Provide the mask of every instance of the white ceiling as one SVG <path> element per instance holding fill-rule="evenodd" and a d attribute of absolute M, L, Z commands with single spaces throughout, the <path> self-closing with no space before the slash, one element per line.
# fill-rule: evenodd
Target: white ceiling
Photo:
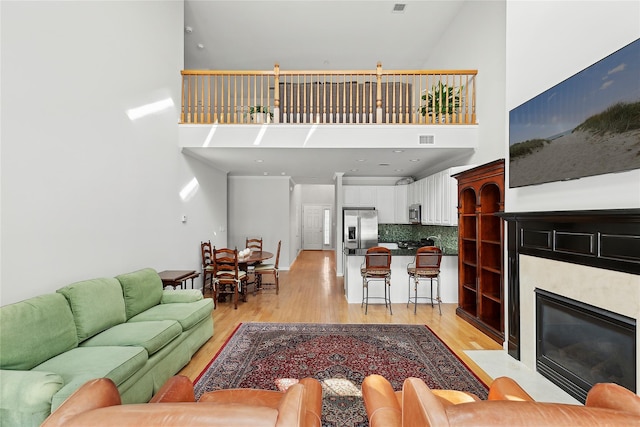
<path fill-rule="evenodd" d="M 421 69 L 428 60 L 431 46 L 436 45 L 441 35 L 466 1 L 454 0 L 391 1 L 271 0 L 245 1 L 241 0 L 185 0 L 184 69 L 253 70 L 271 70 L 276 62 L 285 70 L 341 70 L 374 69 L 379 60 L 386 69 Z M 297 183 L 330 183 L 335 172 L 344 172 L 346 176 L 416 176 L 421 171 L 442 163 L 444 159 L 468 154 L 469 150 L 451 148 L 429 151 L 415 147 L 413 143 L 402 153 L 390 154 L 399 143 L 390 141 L 389 146 L 365 150 L 347 145 L 329 150 L 270 148 L 185 148 L 191 154 L 201 158 L 232 175 L 289 175 Z M 393 12 L 395 4 L 405 4 L 404 13 Z M 263 163 L 256 164 L 257 157 L 262 157 Z M 417 157 L 420 161 L 409 162 Z"/>

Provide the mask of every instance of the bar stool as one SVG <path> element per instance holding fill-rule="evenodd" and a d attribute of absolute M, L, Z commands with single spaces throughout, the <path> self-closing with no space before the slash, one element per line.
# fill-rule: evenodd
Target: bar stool
<path fill-rule="evenodd" d="M 390 297 L 391 258 L 391 252 L 388 248 L 382 247 L 373 247 L 368 249 L 365 255 L 365 261 L 361 267 L 361 273 L 363 280 L 363 298 L 361 306 L 365 303 L 365 314 L 367 314 L 369 297 L 369 282 L 374 280 L 383 281 L 384 285 L 384 297 L 370 297 L 375 298 L 384 299 L 386 308 L 387 304 L 392 315 L 392 311 Z M 387 298 L 387 288 L 389 288 L 389 295 Z"/>
<path fill-rule="evenodd" d="M 436 296 L 435 301 L 437 301 L 440 315 L 441 315 L 440 279 L 439 278 L 442 253 L 441 249 L 435 246 L 425 246 L 417 249 L 415 260 L 407 266 L 407 271 L 409 278 L 409 298 L 407 304 L 407 308 L 412 301 L 414 302 L 414 315 L 417 311 L 417 302 L 418 298 L 422 298 L 429 299 L 433 308 L 434 303 L 433 288 L 433 282 L 436 281 Z M 418 297 L 417 292 L 419 282 L 423 279 L 429 279 L 431 291 L 430 297 Z M 414 283 L 414 298 L 411 297 L 411 284 L 412 278 Z"/>

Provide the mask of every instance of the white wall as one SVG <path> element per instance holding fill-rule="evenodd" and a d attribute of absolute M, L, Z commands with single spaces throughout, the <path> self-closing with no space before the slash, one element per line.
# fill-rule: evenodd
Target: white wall
<path fill-rule="evenodd" d="M 180 154 L 177 135 L 183 48 L 183 5 L 181 1 L 114 2 L 108 1 L 82 2 L 51 1 L 43 2 L 1 1 L 1 122 L 1 305 L 51 291 L 75 281 L 124 273 L 146 267 L 162 269 L 200 269 L 199 242 L 226 223 L 226 191 L 219 200 L 215 195 L 219 188 L 226 188 L 226 176 Z M 125 113 L 126 109 L 170 97 L 176 106 L 166 111 L 131 122 Z M 181 200 L 180 190 L 196 176 L 200 187 L 187 200 Z M 179 219 L 184 213 L 188 219 L 184 225 Z"/>
<path fill-rule="evenodd" d="M 505 113 L 523 103 L 640 37 L 640 3 L 636 1 L 555 1 L 551 2 L 511 0 L 507 2 L 506 88 L 507 107 Z M 640 170 L 611 174 L 506 190 L 506 211 L 531 211 L 630 208 L 640 208 Z M 508 141 L 504 140 L 505 152 L 508 148 Z M 508 183 L 508 163 L 506 179 Z"/>
<path fill-rule="evenodd" d="M 290 190 L 291 194 L 289 206 L 290 224 L 289 222 L 290 238 L 289 255 L 290 265 L 294 263 L 297 256 L 302 249 L 302 210 L 301 206 L 302 190 L 301 185 L 296 185 L 290 182 Z"/>
<path fill-rule="evenodd" d="M 506 2 L 502 0 L 477 0 L 465 2 L 449 27 L 448 32 L 443 33 L 436 47 L 424 65 L 424 69 L 477 69 L 477 94 L 478 148 L 474 154 L 468 158 L 441 165 L 426 171 L 424 177 L 452 166 L 467 164 L 483 164 L 506 156 L 504 145 L 505 135 L 505 118 L 502 113 L 505 109 L 505 35 Z M 425 17 L 425 22 L 428 23 L 429 17 Z"/>
<path fill-rule="evenodd" d="M 290 227 L 289 209 L 290 203 L 290 182 L 288 177 L 228 177 L 228 246 L 240 249 L 245 247 L 247 236 L 262 237 L 264 250 L 276 253 L 278 240 L 282 240 L 280 263 L 279 267 L 285 270 L 289 268 Z"/>

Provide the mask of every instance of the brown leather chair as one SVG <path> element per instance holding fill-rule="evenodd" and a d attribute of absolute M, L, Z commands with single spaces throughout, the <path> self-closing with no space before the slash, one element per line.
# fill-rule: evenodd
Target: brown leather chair
<path fill-rule="evenodd" d="M 310 378 L 304 379 L 288 388 L 287 392 L 247 389 L 223 390 L 205 393 L 196 404 L 192 383 L 187 377 L 176 376 L 169 379 L 152 399 L 150 403 L 122 405 L 117 388 L 111 380 L 103 378 L 90 381 L 82 386 L 45 420 L 43 427 L 63 426 L 67 427 L 82 426 L 195 426 L 307 427 L 319 427 L 321 423 L 322 390 L 319 381 Z"/>
<path fill-rule="evenodd" d="M 377 374 L 366 378 L 363 383 L 362 389 L 365 406 L 371 427 L 458 426 L 470 427 L 487 426 L 595 426 L 599 425 L 618 426 L 640 426 L 640 397 L 628 390 L 616 384 L 596 384 L 589 392 L 585 405 L 535 402 L 515 381 L 506 377 L 497 378 L 491 385 L 488 400 L 482 401 L 472 395 L 452 390 L 432 390 L 419 378 L 407 378 L 404 382 L 402 392 L 394 392 L 387 380 Z"/>

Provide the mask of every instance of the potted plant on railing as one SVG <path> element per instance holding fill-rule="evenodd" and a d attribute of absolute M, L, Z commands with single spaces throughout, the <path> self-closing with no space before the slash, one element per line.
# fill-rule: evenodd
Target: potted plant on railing
<path fill-rule="evenodd" d="M 461 93 L 464 86 L 456 87 L 440 82 L 435 85 L 427 92 L 422 94 L 421 99 L 426 102 L 420 106 L 418 110 L 422 116 L 426 117 L 428 115 L 433 118 L 433 122 L 446 122 L 446 115 L 450 115 L 458 112 L 461 105 Z"/>
<path fill-rule="evenodd" d="M 250 106 L 248 111 L 251 122 L 256 123 L 269 123 L 273 121 L 273 114 L 270 110 L 268 106 L 256 105 L 254 106 Z"/>

